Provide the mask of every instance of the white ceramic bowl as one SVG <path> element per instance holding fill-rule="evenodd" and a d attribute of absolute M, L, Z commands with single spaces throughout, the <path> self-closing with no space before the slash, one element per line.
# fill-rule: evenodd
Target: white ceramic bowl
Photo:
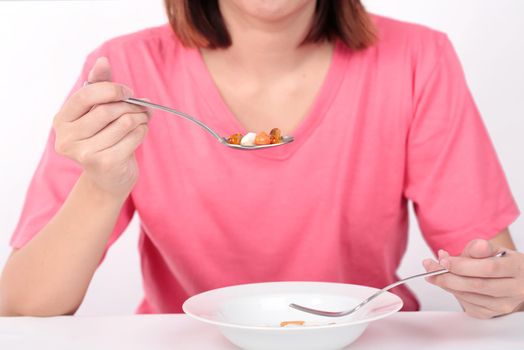
<path fill-rule="evenodd" d="M 309 307 L 330 311 L 338 311 L 352 308 L 364 299 L 378 290 L 367 286 L 317 282 L 275 282 L 232 286 L 213 290 L 196 295 L 188 299 L 183 305 L 184 312 L 197 320 L 218 326 L 223 335 L 233 343 L 243 349 L 254 350 L 294 349 L 301 350 L 330 350 L 341 349 L 350 344 L 360 336 L 370 322 L 386 317 L 400 310 L 403 304 L 399 297 L 391 293 L 385 293 L 353 315 L 339 318 L 331 318 L 308 314 L 288 307 L 292 302 Z M 280 327 L 282 321 L 305 321 L 304 325 Z"/>

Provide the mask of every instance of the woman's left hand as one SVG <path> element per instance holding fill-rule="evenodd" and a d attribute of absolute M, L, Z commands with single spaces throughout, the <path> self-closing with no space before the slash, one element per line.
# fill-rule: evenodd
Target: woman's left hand
<path fill-rule="evenodd" d="M 496 246 L 485 240 L 473 240 L 466 247 L 460 256 L 451 256 L 444 250 L 439 251 L 439 264 L 431 259 L 424 260 L 423 264 L 428 272 L 444 268 L 451 272 L 427 278 L 428 282 L 440 287 L 454 295 L 458 300 L 467 314 L 476 318 L 487 319 L 512 313 L 518 311 L 523 311 L 524 303 L 524 254 Z M 502 257 L 493 257 L 501 251 L 506 251 L 506 255 Z"/>

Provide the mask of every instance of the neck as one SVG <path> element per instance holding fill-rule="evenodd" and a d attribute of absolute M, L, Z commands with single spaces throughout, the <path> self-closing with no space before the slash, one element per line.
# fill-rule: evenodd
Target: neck
<path fill-rule="evenodd" d="M 234 5 L 232 1 L 220 1 L 220 10 L 225 21 L 233 43 L 227 50 L 215 50 L 215 54 L 223 55 L 229 62 L 235 66 L 262 76 L 276 74 L 282 71 L 288 71 L 299 66 L 307 59 L 308 55 L 316 45 L 301 45 L 311 26 L 315 10 L 315 2 L 311 1 L 293 13 L 283 17 L 269 21 L 254 17 L 243 12 Z"/>

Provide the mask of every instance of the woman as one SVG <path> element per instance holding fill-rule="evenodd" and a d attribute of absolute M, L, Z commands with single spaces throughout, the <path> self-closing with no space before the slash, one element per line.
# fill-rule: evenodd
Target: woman
<path fill-rule="evenodd" d="M 263 0 L 165 1 L 171 24 L 108 41 L 89 56 L 79 80 L 58 114 L 45 152 L 31 184 L 22 216 L 11 241 L 14 251 L 6 265 L 0 283 L 0 312 L 5 315 L 70 315 L 79 307 L 90 281 L 107 248 L 119 237 L 136 211 L 141 219 L 140 249 L 145 297 L 137 312 L 148 313 L 180 312 L 182 302 L 192 294 L 227 285 L 277 280 L 308 280 L 353 283 L 382 287 L 398 279 L 395 274 L 407 244 L 407 200 L 414 202 L 422 232 L 432 249 L 439 250 L 439 262 L 425 260 L 426 270 L 447 266 L 453 273 L 429 280 L 455 295 L 469 316 L 488 318 L 519 310 L 524 300 L 524 255 L 516 251 L 506 228 L 519 214 L 467 86 L 458 60 L 446 35 L 421 27 L 367 14 L 359 1 Z M 223 147 L 206 133 L 182 119 L 121 102 L 131 96 L 142 97 L 195 115 L 224 135 L 279 128 L 297 139 L 292 144 L 264 151 L 242 152 Z M 404 299 L 404 310 L 418 310 L 417 300 L 406 287 L 395 290 Z M 491 258 L 501 250 L 509 252 L 503 259 Z"/>

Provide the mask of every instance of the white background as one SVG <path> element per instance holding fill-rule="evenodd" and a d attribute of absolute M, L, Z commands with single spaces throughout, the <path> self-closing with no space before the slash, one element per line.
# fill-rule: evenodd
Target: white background
<path fill-rule="evenodd" d="M 76 78 L 86 54 L 105 40 L 114 36 L 165 22 L 161 0 L 128 0 L 124 1 L 0 1 L 0 101 L 2 106 L 0 140 L 0 267 L 9 254 L 8 240 L 15 226 L 24 199 L 25 191 L 43 148 L 53 117 Z M 524 66 L 524 1 L 518 0 L 394 0 L 367 0 L 368 8 L 374 12 L 428 25 L 448 33 L 455 45 L 463 62 L 469 82 L 501 159 L 517 202 L 524 203 Z M 96 275 L 80 312 L 84 314 L 128 314 L 133 312 L 142 295 L 137 248 L 137 224 L 135 221 L 129 230 L 114 246 Z M 410 234 L 409 248 L 400 270 L 400 276 L 421 272 L 421 259 L 431 256 L 414 222 Z M 459 310 L 453 298 L 423 281 L 411 283 L 426 310 L 444 309 Z M 518 247 L 524 249 L 524 220 L 520 219 L 511 227 Z"/>

